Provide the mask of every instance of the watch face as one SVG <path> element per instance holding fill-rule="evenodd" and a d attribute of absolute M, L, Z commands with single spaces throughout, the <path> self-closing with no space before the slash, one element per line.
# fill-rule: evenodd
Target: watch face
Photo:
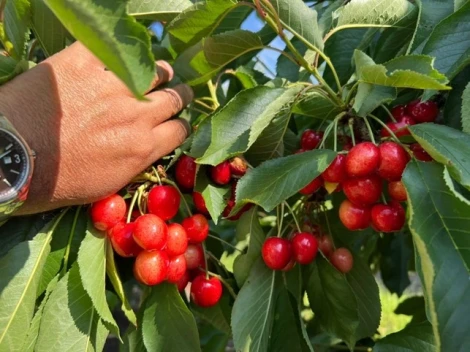
<path fill-rule="evenodd" d="M 0 201 L 5 201 L 15 197 L 27 180 L 29 171 L 29 157 L 23 143 L 15 136 L 9 132 L 4 130 L 0 130 Z"/>

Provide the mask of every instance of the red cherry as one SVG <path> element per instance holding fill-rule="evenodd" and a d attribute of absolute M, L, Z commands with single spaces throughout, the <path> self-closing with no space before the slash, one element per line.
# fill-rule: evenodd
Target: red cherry
<path fill-rule="evenodd" d="M 105 231 L 110 229 L 123 219 L 126 213 L 126 204 L 124 200 L 121 196 L 115 194 L 94 203 L 91 207 L 90 213 L 93 224 L 98 230 Z"/>
<path fill-rule="evenodd" d="M 160 217 L 163 220 L 168 220 L 174 217 L 177 213 L 179 209 L 180 203 L 180 195 L 176 188 L 172 186 L 166 185 L 158 185 L 151 189 L 148 195 L 148 203 L 147 203 L 149 212 Z"/>
<path fill-rule="evenodd" d="M 207 216 L 209 216 L 209 212 L 206 206 L 205 201 L 201 193 L 197 192 L 193 192 L 192 196 L 193 200 L 193 202 L 197 211 L 198 212 Z"/>
<path fill-rule="evenodd" d="M 439 110 L 438 106 L 434 101 L 430 101 L 422 102 L 419 100 L 415 100 L 407 105 L 406 112 L 418 123 L 430 122 L 434 122 L 439 114 Z"/>
<path fill-rule="evenodd" d="M 408 131 L 408 126 L 414 125 L 416 123 L 412 118 L 408 116 L 404 116 L 397 122 L 391 122 L 386 124 L 395 135 L 396 137 L 400 137 L 409 135 L 411 134 L 409 130 Z M 389 137 L 390 133 L 384 128 L 382 128 L 381 132 L 381 136 L 384 137 Z"/>
<path fill-rule="evenodd" d="M 343 182 L 343 190 L 346 196 L 352 203 L 360 205 L 370 205 L 378 201 L 382 192 L 382 180 L 379 176 L 375 175 L 369 175 L 371 176 L 351 178 Z"/>
<path fill-rule="evenodd" d="M 288 264 L 282 269 L 283 272 L 287 272 L 291 270 L 292 270 L 296 263 L 295 259 L 296 258 L 292 257 Z"/>
<path fill-rule="evenodd" d="M 380 155 L 381 159 L 378 171 L 378 174 L 383 178 L 389 181 L 395 181 L 400 180 L 404 170 L 405 170 L 406 166 L 410 159 L 408 154 L 403 147 L 398 144 L 394 142 L 385 142 L 380 145 Z"/>
<path fill-rule="evenodd" d="M 399 203 L 396 203 L 392 205 L 381 204 L 377 204 L 372 207 L 371 214 L 372 225 L 376 231 L 385 232 L 395 232 L 400 230 L 404 225 L 406 218 L 404 210 Z"/>
<path fill-rule="evenodd" d="M 316 148 L 321 142 L 323 138 L 324 132 L 320 131 L 315 131 L 307 129 L 303 133 L 301 137 L 301 149 L 308 150 L 312 150 Z"/>
<path fill-rule="evenodd" d="M 217 184 L 221 185 L 225 185 L 229 183 L 231 179 L 231 169 L 229 161 L 225 161 L 213 167 L 211 167 L 210 171 L 212 180 Z"/>
<path fill-rule="evenodd" d="M 186 232 L 184 228 L 180 224 L 176 223 L 171 223 L 173 224 L 168 225 L 168 231 L 166 247 L 165 249 L 168 255 L 172 257 L 184 254 L 187 248 L 188 244 L 188 240 Z"/>
<path fill-rule="evenodd" d="M 175 177 L 178 184 L 185 189 L 190 189 L 194 188 L 197 165 L 192 157 L 186 155 L 182 155 L 177 162 L 175 168 Z"/>
<path fill-rule="evenodd" d="M 135 227 L 135 223 L 126 223 L 122 221 L 114 226 L 108 233 L 114 250 L 117 254 L 123 257 L 134 257 L 143 250 L 135 241 L 133 237 L 133 232 Z"/>
<path fill-rule="evenodd" d="M 397 120 L 400 120 L 404 115 L 405 117 L 406 111 L 406 107 L 403 105 L 396 105 L 391 111 L 392 116 Z"/>
<path fill-rule="evenodd" d="M 164 281 L 167 276 L 169 261 L 168 255 L 163 251 L 155 250 L 157 251 L 144 251 L 140 252 L 136 258 L 134 265 L 135 267 L 136 278 L 140 279 L 143 283 L 150 286 L 159 284 Z"/>
<path fill-rule="evenodd" d="M 417 143 L 415 143 L 410 146 L 410 148 L 411 150 L 416 159 L 424 162 L 428 162 L 433 161 L 433 158 Z"/>
<path fill-rule="evenodd" d="M 380 163 L 380 151 L 378 147 L 374 144 L 370 142 L 363 142 L 353 147 L 349 152 L 346 158 L 346 170 L 347 174 L 351 177 L 366 176 L 375 172 L 378 167 Z"/>
<path fill-rule="evenodd" d="M 339 210 L 339 216 L 341 221 L 345 227 L 352 231 L 365 229 L 369 227 L 370 223 L 370 208 L 365 206 L 356 205 L 352 203 L 348 200 L 344 200 L 341 204 Z"/>
<path fill-rule="evenodd" d="M 204 241 L 207 237 L 209 233 L 209 225 L 207 219 L 201 214 L 196 214 L 192 216 L 187 218 L 182 221 L 182 225 L 186 231 L 189 241 L 193 243 L 199 243 Z"/>
<path fill-rule="evenodd" d="M 321 176 L 319 176 L 314 179 L 307 185 L 298 192 L 304 195 L 309 195 L 314 193 L 320 189 L 323 184 L 323 180 Z"/>
<path fill-rule="evenodd" d="M 318 250 L 318 242 L 317 238 L 313 235 L 305 232 L 301 232 L 294 235 L 292 239 L 292 247 L 293 255 L 295 259 L 299 264 L 306 265 L 311 263 L 315 258 L 317 254 Z"/>
<path fill-rule="evenodd" d="M 271 237 L 266 239 L 262 247 L 262 256 L 265 263 L 270 269 L 275 270 L 282 270 L 288 264 L 292 257 L 292 250 L 291 243 L 287 239 L 275 237 Z"/>
<path fill-rule="evenodd" d="M 234 221 L 238 220 L 243 214 L 252 208 L 253 204 L 249 203 L 245 205 L 234 215 L 229 217 L 229 215 L 234 207 L 235 205 L 235 200 L 231 199 L 229 199 L 225 208 L 222 214 L 227 220 Z"/>
<path fill-rule="evenodd" d="M 133 273 L 134 277 L 139 283 L 144 284 L 145 284 L 142 278 L 138 272 L 136 271 L 136 267 L 137 266 L 133 265 Z"/>
<path fill-rule="evenodd" d="M 168 282 L 173 283 L 178 283 L 185 274 L 187 270 L 186 260 L 184 255 L 181 255 L 170 258 L 168 266 L 167 279 Z"/>
<path fill-rule="evenodd" d="M 219 301 L 222 295 L 222 285 L 219 279 L 215 277 L 209 278 L 207 279 L 205 275 L 198 275 L 193 281 L 191 287 L 191 298 L 194 303 L 195 304 L 201 307 L 210 307 L 216 305 Z"/>
<path fill-rule="evenodd" d="M 351 253 L 348 249 L 344 248 L 339 248 L 333 252 L 330 258 L 331 263 L 336 269 L 345 274 L 349 272 L 353 267 L 353 257 Z"/>
<path fill-rule="evenodd" d="M 146 214 L 141 216 L 135 221 L 135 225 L 133 237 L 139 246 L 146 250 L 161 250 L 165 245 L 167 240 L 168 228 L 166 224 L 162 219 L 155 215 L 151 214 Z"/>
<path fill-rule="evenodd" d="M 234 157 L 230 162 L 230 169 L 233 175 L 240 176 L 240 177 L 245 175 L 247 171 L 248 167 L 247 161 L 243 158 L 243 157 L 239 156 L 238 157 Z"/>
<path fill-rule="evenodd" d="M 345 168 L 346 156 L 342 154 L 338 154 L 334 160 L 322 174 L 323 181 L 334 183 L 338 183 L 343 182 L 346 177 L 346 170 Z"/>
<path fill-rule="evenodd" d="M 189 272 L 187 270 L 182 277 L 176 283 L 178 290 L 178 291 L 182 292 L 186 287 L 189 282 L 190 278 Z"/>
<path fill-rule="evenodd" d="M 185 253 L 184 254 L 186 261 L 188 271 L 189 270 L 196 269 L 201 266 L 202 268 L 204 265 L 204 252 L 202 246 L 199 244 L 188 244 L 188 246 Z"/>
<path fill-rule="evenodd" d="M 319 238 L 319 249 L 325 257 L 329 257 L 334 250 L 334 246 L 331 237 L 327 235 L 324 235 Z"/>
<path fill-rule="evenodd" d="M 402 181 L 393 181 L 388 184 L 388 192 L 391 198 L 395 200 L 400 202 L 408 200 L 407 199 L 407 195 L 406 190 Z"/>

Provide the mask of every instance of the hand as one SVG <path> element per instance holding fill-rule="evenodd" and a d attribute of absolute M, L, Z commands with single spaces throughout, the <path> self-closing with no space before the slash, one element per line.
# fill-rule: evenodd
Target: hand
<path fill-rule="evenodd" d="M 169 120 L 193 99 L 192 90 L 186 85 L 178 85 L 171 89 L 152 91 L 155 87 L 172 79 L 173 75 L 172 69 L 167 62 L 157 62 L 158 73 L 146 96 L 149 101 L 137 101 L 126 87 L 96 58 L 80 43 L 75 43 L 0 88 L 0 110 L 13 124 L 37 155 L 29 196 L 19 213 L 24 214 L 39 212 L 65 206 L 92 202 L 111 194 L 123 187 L 135 176 L 161 157 L 169 153 L 182 143 L 187 136 L 189 128 L 186 122 L 180 119 Z"/>

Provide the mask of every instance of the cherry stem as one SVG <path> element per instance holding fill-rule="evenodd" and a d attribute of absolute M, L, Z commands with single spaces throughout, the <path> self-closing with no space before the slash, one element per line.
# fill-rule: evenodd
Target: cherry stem
<path fill-rule="evenodd" d="M 184 195 L 179 188 L 176 183 L 166 178 L 162 178 L 162 182 L 170 185 L 174 187 L 178 192 L 184 204 L 189 217 L 193 215 L 191 209 L 184 196 Z"/>
<path fill-rule="evenodd" d="M 351 88 L 351 89 L 348 93 L 345 104 L 349 105 L 352 99 L 352 96 L 353 94 L 357 88 L 360 82 L 358 80 Z"/>
<path fill-rule="evenodd" d="M 379 105 L 384 109 L 392 121 L 396 123 L 397 121 L 393 115 L 387 107 L 383 104 Z"/>
<path fill-rule="evenodd" d="M 132 215 L 133 209 L 137 200 L 139 194 L 139 190 L 141 186 L 139 186 L 137 190 L 135 192 L 132 198 L 129 208 L 126 220 L 126 223 L 130 223 L 130 222 Z"/>
<path fill-rule="evenodd" d="M 334 242 L 330 225 L 328 216 L 326 212 L 326 207 L 322 206 L 322 209 L 321 209 L 325 216 L 327 226 L 329 235 L 331 239 L 333 246 L 334 249 L 336 249 L 336 247 Z"/>
<path fill-rule="evenodd" d="M 381 195 L 381 198 L 384 204 L 387 205 L 387 201 L 383 192 Z"/>
<path fill-rule="evenodd" d="M 278 233 L 277 237 L 281 237 L 281 229 L 282 229 L 285 212 L 284 203 L 282 203 L 281 205 L 280 214 L 279 211 L 279 206 L 277 207 L 278 211 L 277 221 L 278 223 Z"/>
<path fill-rule="evenodd" d="M 287 202 L 286 201 L 282 203 L 285 204 L 289 210 L 292 216 L 295 223 L 296 227 L 298 231 L 298 232 L 302 232 L 300 227 L 299 224 L 299 223 L 293 210 Z"/>
<path fill-rule="evenodd" d="M 230 243 L 222 239 L 217 236 L 210 234 L 209 233 L 208 237 L 212 238 L 221 242 L 235 250 L 240 251 L 238 252 L 243 253 L 243 251 L 237 248 L 237 247 Z"/>
<path fill-rule="evenodd" d="M 224 270 L 227 275 L 230 275 L 229 271 L 226 268 L 223 264 L 215 255 L 210 252 L 207 252 L 211 259 L 215 261 L 219 266 L 220 267 Z"/>
<path fill-rule="evenodd" d="M 224 278 L 219 275 L 212 272 L 206 270 L 206 275 L 208 275 L 218 278 L 227 289 L 231 296 L 235 299 L 237 298 L 237 296 L 233 290 L 233 288 L 228 284 Z M 206 277 L 208 280 L 208 276 Z"/>
<path fill-rule="evenodd" d="M 399 144 L 404 147 L 404 146 L 402 143 L 391 129 L 381 120 L 377 117 L 371 114 L 367 115 L 377 122 L 384 128 L 385 128 L 392 138 Z"/>
<path fill-rule="evenodd" d="M 205 268 L 206 272 L 206 279 L 208 279 L 209 278 L 208 273 L 208 264 L 207 255 L 207 251 L 206 246 L 204 241 L 202 244 L 202 245 L 204 257 Z"/>
<path fill-rule="evenodd" d="M 336 153 L 337 149 L 337 140 L 338 120 L 337 117 L 334 121 L 334 150 Z"/>
<path fill-rule="evenodd" d="M 83 206 L 78 206 L 74 217 L 71 229 L 68 240 L 67 246 L 65 250 L 64 257 L 64 263 L 61 272 L 61 276 L 65 275 L 67 271 L 69 255 L 70 255 L 71 244 L 75 233 L 76 227 L 78 222 L 78 218 L 80 214 L 82 207 Z"/>
<path fill-rule="evenodd" d="M 220 105 L 218 101 L 216 90 L 217 90 L 217 85 L 216 87 L 210 79 L 207 83 L 208 88 L 213 102 L 213 110 L 216 110 Z"/>
<path fill-rule="evenodd" d="M 356 144 L 355 136 L 353 127 L 354 119 L 352 118 L 350 118 L 348 122 L 349 130 L 350 128 L 351 137 L 353 144 L 354 147 Z"/>
<path fill-rule="evenodd" d="M 367 118 L 368 117 L 363 117 L 363 119 L 365 123 L 370 137 L 372 142 L 375 144 L 377 144 L 375 138 L 370 124 Z"/>

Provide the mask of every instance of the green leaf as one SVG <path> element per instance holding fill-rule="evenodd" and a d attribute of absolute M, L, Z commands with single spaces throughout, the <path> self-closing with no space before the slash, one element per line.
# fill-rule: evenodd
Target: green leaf
<path fill-rule="evenodd" d="M 230 297 L 225 291 L 219 303 L 211 307 L 207 307 L 203 308 L 191 303 L 191 311 L 196 315 L 208 322 L 214 327 L 227 335 L 231 336 L 230 319 L 230 312 L 231 308 L 230 303 Z"/>
<path fill-rule="evenodd" d="M 252 170 L 240 179 L 237 186 L 236 195 L 236 206 L 233 211 L 235 212 L 248 202 L 258 204 L 267 211 L 270 211 L 283 201 L 295 194 L 323 172 L 333 160 L 335 156 L 335 152 L 328 150 L 316 150 L 267 161 L 258 167 Z"/>
<path fill-rule="evenodd" d="M 467 3 L 457 11 L 440 22 L 434 29 L 422 51 L 422 53 L 436 58 L 434 67 L 451 79 L 461 71 L 470 61 L 470 40 L 466 35 L 470 30 L 470 3 Z"/>
<path fill-rule="evenodd" d="M 373 349 L 373 352 L 413 352 L 417 351 L 424 352 L 431 352 L 436 351 L 436 347 L 433 335 L 432 326 L 427 322 L 417 325 L 409 325 L 404 329 L 396 333 L 391 334 L 380 340 L 376 343 Z"/>
<path fill-rule="evenodd" d="M 143 343 L 143 338 L 141 334 L 141 331 L 132 326 L 130 326 L 126 332 L 123 338 L 124 343 L 120 345 L 119 352 L 147 352 Z"/>
<path fill-rule="evenodd" d="M 142 324 L 142 329 L 144 344 L 148 351 L 158 352 L 175 351 L 200 351 L 198 333 L 196 323 L 194 318 L 179 294 L 175 285 L 167 283 L 164 283 L 152 288 L 151 292 L 145 303 Z"/>
<path fill-rule="evenodd" d="M 36 293 L 40 280 L 42 271 L 48 254 L 50 250 L 51 230 L 51 225 L 47 225 L 34 240 L 20 243 L 8 252 L 9 253 L 0 259 L 0 271 L 2 274 L 0 277 L 0 350 L 11 351 L 17 351 L 22 347 L 34 312 L 36 299 Z"/>
<path fill-rule="evenodd" d="M 25 58 L 26 49 L 26 45 L 29 38 L 29 31 L 28 26 L 31 14 L 31 8 L 29 0 L 6 0 L 3 16 L 2 17 L 6 36 L 13 46 L 12 50 L 9 50 L 9 54 L 14 58 L 18 60 Z"/>
<path fill-rule="evenodd" d="M 235 347 L 237 351 L 243 351 L 258 352 L 267 351 L 273 323 L 274 308 L 280 286 L 280 282 L 278 272 L 268 269 L 260 257 L 254 265 L 246 282 L 238 294 L 233 307 L 231 324 L 233 333 L 233 339 Z"/>
<path fill-rule="evenodd" d="M 315 90 L 304 95 L 293 107 L 292 112 L 296 114 L 308 116 L 318 119 L 323 120 L 331 120 L 342 111 L 329 97 L 328 97 L 320 92 Z"/>
<path fill-rule="evenodd" d="M 202 157 L 196 160 L 202 164 L 216 165 L 230 157 L 237 155 L 246 151 L 257 139 L 279 111 L 287 105 L 291 104 L 296 98 L 299 91 L 298 87 L 289 89 L 279 88 L 269 88 L 262 86 L 247 90 L 241 92 L 225 106 L 213 115 L 211 122 L 212 128 L 212 133 L 211 142 L 208 148 Z"/>
<path fill-rule="evenodd" d="M 230 187 L 223 187 L 212 185 L 204 169 L 203 171 L 200 170 L 197 175 L 195 188 L 194 191 L 201 193 L 205 201 L 206 206 L 209 212 L 214 223 L 217 224 L 219 216 L 221 215 L 226 206 L 226 201 L 225 196 L 230 192 Z"/>
<path fill-rule="evenodd" d="M 307 42 L 321 50 L 323 49 L 323 41 L 322 34 L 318 26 L 317 13 L 314 9 L 310 8 L 301 0 L 270 0 L 271 4 L 274 6 L 282 24 L 287 29 L 304 42 Z"/>
<path fill-rule="evenodd" d="M 470 189 L 470 161 L 468 157 L 467 149 L 470 144 L 470 136 L 467 134 L 446 126 L 427 123 L 414 126 L 410 129 L 413 136 L 420 145 L 437 161 L 447 166 L 452 176 L 460 183 L 468 189 Z"/>
<path fill-rule="evenodd" d="M 382 86 L 366 83 L 359 83 L 353 107 L 356 112 L 358 116 L 364 117 L 372 112 L 382 104 L 386 104 L 391 102 L 396 99 L 397 95 L 397 89 L 393 87 Z"/>
<path fill-rule="evenodd" d="M 158 21 L 170 21 L 178 15 L 187 8 L 192 6 L 194 4 L 189 0 L 158 0 L 154 1 L 142 0 L 130 0 L 128 3 L 128 14 L 132 16 L 137 18 L 148 19 Z"/>
<path fill-rule="evenodd" d="M 239 255 L 234 262 L 234 275 L 239 287 L 242 287 L 247 279 L 254 264 L 261 255 L 261 248 L 266 236 L 260 224 L 258 216 L 258 207 L 253 207 L 242 215 L 236 226 L 236 238 L 242 238 L 249 237 L 249 243 L 247 253 Z"/>
<path fill-rule="evenodd" d="M 0 53 L 0 84 L 1 84 L 5 83 L 13 78 L 17 73 L 16 69 L 17 67 L 17 61 L 11 57 L 2 55 Z"/>
<path fill-rule="evenodd" d="M 444 124 L 455 129 L 462 130 L 462 126 L 464 118 L 463 115 L 463 95 L 464 91 L 470 80 L 470 66 L 469 66 L 458 74 L 451 82 L 452 89 L 449 93 L 446 99 L 445 104 L 443 111 Z"/>
<path fill-rule="evenodd" d="M 107 302 L 105 289 L 106 269 L 106 248 L 109 244 L 106 239 L 106 235 L 95 229 L 91 222 L 89 221 L 85 237 L 80 247 L 77 260 L 81 279 L 85 290 L 91 299 L 96 310 L 99 315 L 114 334 L 119 336 L 119 328 L 113 317 Z"/>
<path fill-rule="evenodd" d="M 411 316 L 412 320 L 409 324 L 417 323 L 421 323 L 428 320 L 427 319 L 425 305 L 425 300 L 423 296 L 411 296 L 400 303 L 394 311 L 395 314 L 399 314 Z"/>
<path fill-rule="evenodd" d="M 469 134 L 470 134 L 470 82 L 466 87 L 463 93 L 462 100 L 462 120 L 461 118 L 463 131 Z"/>
<path fill-rule="evenodd" d="M 173 47 L 176 51 L 180 52 L 199 42 L 202 38 L 207 37 L 215 30 L 225 16 L 233 9 L 237 6 L 236 2 L 232 0 L 207 0 L 209 1 L 197 3 L 186 9 L 173 20 L 167 27 L 168 32 L 170 35 L 170 40 Z"/>
<path fill-rule="evenodd" d="M 470 215 L 469 206 L 454 197 L 443 179 L 444 166 L 434 163 L 425 163 L 412 161 L 408 165 L 403 176 L 403 181 L 407 191 L 409 216 L 408 224 L 412 234 L 416 250 L 416 265 L 423 285 L 429 319 L 433 327 L 436 346 L 437 351 L 464 351 L 470 343 L 468 332 L 470 328 L 470 323 L 467 318 L 470 313 L 470 283 L 468 279 L 468 271 L 462 259 L 462 255 L 468 256 L 468 250 L 460 246 L 468 248 L 468 222 Z"/>
<path fill-rule="evenodd" d="M 151 50 L 150 37 L 146 28 L 138 23 L 131 17 L 126 14 L 126 0 L 102 0 L 99 4 L 92 0 L 43 0 L 73 36 L 80 41 L 100 59 L 107 68 L 117 75 L 137 97 L 141 97 L 149 88 L 155 76 L 155 62 Z"/>
<path fill-rule="evenodd" d="M 175 70 L 182 80 L 191 85 L 196 85 L 204 83 L 214 76 L 220 69 L 234 60 L 251 51 L 265 48 L 260 38 L 257 34 L 244 30 L 239 29 L 227 32 L 203 39 L 200 42 L 184 51 L 175 61 L 174 66 Z"/>
<path fill-rule="evenodd" d="M 82 285 L 77 264 L 74 264 L 71 269 L 59 282 L 50 295 L 48 300 L 45 305 L 37 342 L 35 349 L 36 352 L 91 351 L 102 351 L 108 332 L 94 309 L 90 299 Z"/>

